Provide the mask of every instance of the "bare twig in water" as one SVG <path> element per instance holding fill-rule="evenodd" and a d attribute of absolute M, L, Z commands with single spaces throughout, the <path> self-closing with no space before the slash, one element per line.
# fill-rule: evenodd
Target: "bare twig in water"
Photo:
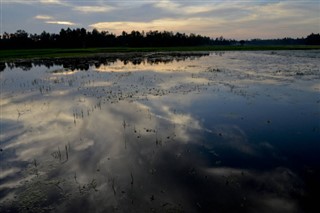
<path fill-rule="evenodd" d="M 62 159 L 61 152 L 59 146 L 58 147 L 58 155 L 60 163 L 61 161 L 61 157 Z"/>
<path fill-rule="evenodd" d="M 76 172 L 75 171 L 74 178 L 76 183 L 78 184 Z"/>
<path fill-rule="evenodd" d="M 134 181 L 132 172 L 130 173 L 131 177 L 131 185 L 133 185 Z"/>
<path fill-rule="evenodd" d="M 112 180 L 112 187 L 114 194 L 115 197 L 116 193 L 114 182 L 114 177 Z"/>
<path fill-rule="evenodd" d="M 63 188 L 59 186 L 60 182 L 61 181 L 57 181 L 57 182 L 53 184 L 62 191 L 63 191 Z"/>
<path fill-rule="evenodd" d="M 124 130 L 126 128 L 126 124 L 127 125 L 125 120 L 123 120 L 123 124 Z"/>
<path fill-rule="evenodd" d="M 18 115 L 17 120 L 19 120 L 19 119 L 22 114 L 17 108 Z"/>
<path fill-rule="evenodd" d="M 95 188 L 97 187 L 97 183 L 95 179 L 93 179 L 88 185 L 88 187 L 90 187 L 96 191 L 99 191 Z"/>
<path fill-rule="evenodd" d="M 67 161 L 68 159 L 68 147 L 69 146 L 65 145 L 66 159 Z"/>
<path fill-rule="evenodd" d="M 37 162 L 35 158 L 33 162 L 35 167 L 37 167 L 38 163 L 37 165 Z"/>
<path fill-rule="evenodd" d="M 37 168 L 38 164 L 35 158 L 33 162 L 33 163 L 35 167 L 34 172 L 35 170 L 35 174 L 38 176 L 39 175 L 38 170 Z"/>
<path fill-rule="evenodd" d="M 126 139 L 126 134 L 125 130 L 127 125 L 125 120 L 123 120 L 123 125 L 122 123 L 124 130 L 124 138 L 125 150 L 127 148 Z"/>
<path fill-rule="evenodd" d="M 28 110 L 21 111 L 18 109 L 16 109 L 18 114 L 17 119 L 18 121 L 20 117 L 26 113 L 31 111 L 31 109 L 26 109 Z"/>

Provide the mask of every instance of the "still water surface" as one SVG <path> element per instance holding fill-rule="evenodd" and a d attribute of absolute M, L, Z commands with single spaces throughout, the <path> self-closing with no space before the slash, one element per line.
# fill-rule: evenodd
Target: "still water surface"
<path fill-rule="evenodd" d="M 263 52 L 227 52 L 195 54 L 170 54 L 126 55 L 85 59 L 63 59 L 10 63 L 6 63 L 0 78 L 1 87 L 0 182 L 0 212 L 311 212 L 317 205 L 316 196 L 319 192 L 320 164 L 320 74 L 320 51 L 267 51 Z"/>

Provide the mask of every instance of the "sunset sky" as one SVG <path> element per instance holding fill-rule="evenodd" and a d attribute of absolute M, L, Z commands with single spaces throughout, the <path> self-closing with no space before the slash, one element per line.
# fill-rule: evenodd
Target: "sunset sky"
<path fill-rule="evenodd" d="M 176 32 L 194 33 L 209 36 L 214 38 L 220 36 L 227 38 L 242 39 L 261 38 L 306 37 L 309 33 L 320 33 L 320 0 L 289 0 L 281 1 L 273 0 L 269 1 L 263 0 L 227 1 L 207 0 L 80 0 L 76 1 L 66 0 L 1 0 L 1 33 L 6 32 L 12 33 L 19 29 L 23 29 L 30 33 L 40 33 L 44 30 L 48 32 L 57 33 L 63 28 L 85 28 L 90 30 L 94 28 L 120 34 L 123 30 L 129 32 L 133 30 L 145 31 L 154 30 L 164 30 Z"/>

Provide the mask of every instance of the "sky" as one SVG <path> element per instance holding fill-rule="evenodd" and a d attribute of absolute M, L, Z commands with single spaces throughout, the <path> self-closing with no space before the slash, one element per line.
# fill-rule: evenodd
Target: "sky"
<path fill-rule="evenodd" d="M 280 38 L 289 37 L 296 38 L 305 37 L 311 33 L 320 33 L 320 0 L 285 0 L 281 1 L 275 0 L 245 0 L 239 1 L 231 0 L 119 0 L 7 0 L 1 0 L 1 19 L 0 32 L 15 33 L 19 28 L 31 33 L 40 33 L 44 31 L 52 33 L 59 33 L 62 28 L 80 28 L 104 30 L 118 35 L 123 31 L 130 32 L 134 30 L 144 31 L 157 30 L 200 34 L 214 38 L 222 36 L 226 38 L 238 39 L 269 38 Z"/>

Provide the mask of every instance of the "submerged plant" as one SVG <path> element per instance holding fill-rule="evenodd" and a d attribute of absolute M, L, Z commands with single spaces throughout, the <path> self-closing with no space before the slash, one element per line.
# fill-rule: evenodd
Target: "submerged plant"
<path fill-rule="evenodd" d="M 127 143 L 126 140 L 126 130 L 125 132 L 126 128 L 127 125 L 125 120 L 123 120 L 123 125 L 122 123 L 124 130 L 123 134 L 124 138 L 125 150 L 127 148 L 127 144 L 125 143 Z"/>

